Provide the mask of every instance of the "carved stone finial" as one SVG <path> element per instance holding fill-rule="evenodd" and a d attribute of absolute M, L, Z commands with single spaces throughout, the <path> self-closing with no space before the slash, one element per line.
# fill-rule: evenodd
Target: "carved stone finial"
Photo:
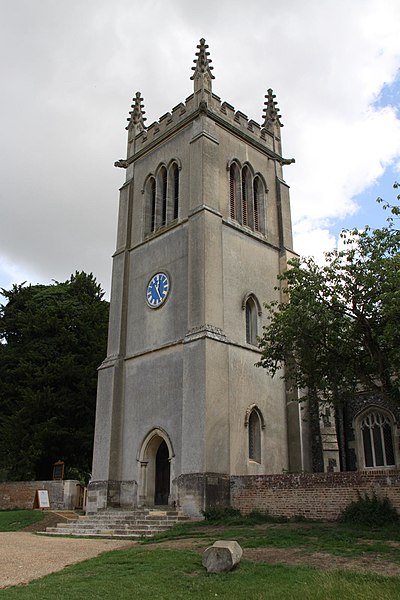
<path fill-rule="evenodd" d="M 269 129 L 276 124 L 281 127 L 284 125 L 280 122 L 281 116 L 275 100 L 276 96 L 273 94 L 273 90 L 270 88 L 265 96 L 266 100 L 264 103 L 265 107 L 263 113 L 263 129 Z"/>
<path fill-rule="evenodd" d="M 212 73 L 213 67 L 209 64 L 213 61 L 209 58 L 210 53 L 206 50 L 209 46 L 205 43 L 205 39 L 201 37 L 199 45 L 197 45 L 198 51 L 196 54 L 197 58 L 192 61 L 196 64 L 192 69 L 194 72 L 190 79 L 194 81 L 194 92 L 202 90 L 212 91 L 212 79 L 216 79 Z"/>
<path fill-rule="evenodd" d="M 128 130 L 133 130 L 134 136 L 146 129 L 144 122 L 146 120 L 143 102 L 143 98 L 141 97 L 141 93 L 138 91 L 133 99 L 133 104 L 131 105 L 132 111 L 130 111 L 130 118 L 127 119 L 129 122 L 126 128 Z"/>

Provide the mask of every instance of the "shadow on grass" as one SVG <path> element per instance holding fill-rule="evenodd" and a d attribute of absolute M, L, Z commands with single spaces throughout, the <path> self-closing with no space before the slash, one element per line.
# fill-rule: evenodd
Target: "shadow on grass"
<path fill-rule="evenodd" d="M 0 590 L 0 599 L 5 600 L 21 599 L 38 600 L 75 600 L 82 597 L 86 600 L 123 599 L 151 600 L 155 598 L 180 600 L 214 598 L 257 600 L 257 599 L 282 600 L 305 598 L 312 600 L 358 599 L 369 600 L 398 598 L 399 578 L 393 578 L 341 572 L 322 572 L 311 568 L 278 566 L 243 561 L 236 570 L 226 574 L 210 575 L 201 567 L 201 557 L 194 552 L 162 549 L 148 549 L 142 546 L 136 546 L 130 549 L 109 552 L 95 558 L 64 569 L 27 585 Z"/>
<path fill-rule="evenodd" d="M 217 539 L 236 539 L 242 547 L 247 548 L 275 547 L 280 548 L 303 548 L 310 552 L 325 552 L 340 556 L 354 557 L 370 554 L 377 553 L 394 562 L 400 562 L 400 529 L 396 523 L 391 526 L 377 527 L 373 528 L 341 523 L 299 522 L 278 522 L 268 517 L 258 516 L 245 517 L 241 516 L 235 519 L 231 517 L 224 521 L 217 522 L 206 520 L 199 522 L 180 524 L 148 540 L 141 540 L 141 544 L 155 543 L 169 540 L 188 539 L 194 538 L 201 540 L 213 542 Z"/>

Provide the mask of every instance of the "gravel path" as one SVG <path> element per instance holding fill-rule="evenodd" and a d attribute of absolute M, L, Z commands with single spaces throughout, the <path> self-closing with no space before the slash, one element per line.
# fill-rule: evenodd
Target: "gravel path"
<path fill-rule="evenodd" d="M 0 588 L 29 582 L 52 572 L 61 570 L 67 565 L 79 562 L 96 556 L 102 552 L 131 547 L 135 542 L 129 541 L 63 538 L 39 536 L 28 532 L 1 532 L 0 537 Z"/>

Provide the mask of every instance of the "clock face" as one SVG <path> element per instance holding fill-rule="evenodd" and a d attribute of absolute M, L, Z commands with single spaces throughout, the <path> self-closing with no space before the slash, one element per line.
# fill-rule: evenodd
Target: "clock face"
<path fill-rule="evenodd" d="M 149 282 L 147 287 L 146 296 L 147 303 L 150 308 L 158 308 L 166 300 L 168 293 L 170 285 L 168 276 L 164 273 L 161 272 L 154 275 Z"/>

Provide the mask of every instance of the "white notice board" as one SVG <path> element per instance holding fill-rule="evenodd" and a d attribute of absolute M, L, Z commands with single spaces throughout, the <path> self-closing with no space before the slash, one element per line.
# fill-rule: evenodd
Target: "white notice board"
<path fill-rule="evenodd" d="M 49 496 L 47 490 L 37 490 L 37 499 L 39 508 L 50 508 Z"/>

